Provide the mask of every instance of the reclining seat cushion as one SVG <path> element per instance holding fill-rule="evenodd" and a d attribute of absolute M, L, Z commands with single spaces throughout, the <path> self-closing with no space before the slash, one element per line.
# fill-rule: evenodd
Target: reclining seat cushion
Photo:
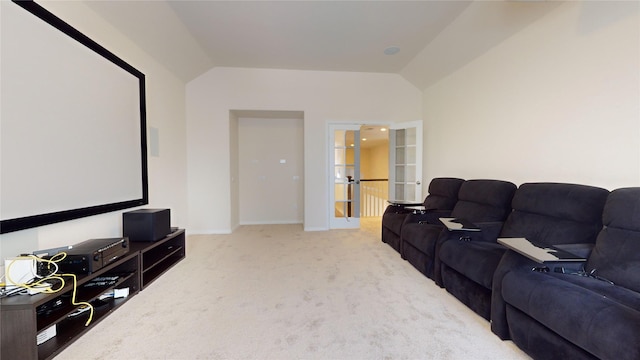
<path fill-rule="evenodd" d="M 636 188 L 626 188 L 614 190 L 610 195 L 604 209 L 603 217 L 604 227 L 598 236 L 595 248 L 588 259 L 585 269 L 589 272 L 593 271 L 595 275 L 609 280 L 619 285 L 640 293 L 640 187 Z"/>
<path fill-rule="evenodd" d="M 411 223 L 404 227 L 402 231 L 402 243 L 401 256 L 423 274 L 429 278 L 433 278 L 435 253 L 435 243 L 441 233 L 444 229 L 442 225 L 428 224 L 420 225 L 416 223 Z"/>
<path fill-rule="evenodd" d="M 387 209 L 383 215 L 383 222 L 382 220 L 383 227 L 389 230 L 395 234 L 400 235 L 402 225 L 406 217 L 409 213 L 404 210 L 395 210 L 392 208 L 399 208 L 398 206 L 390 205 L 387 208 Z"/>
<path fill-rule="evenodd" d="M 557 334 L 600 358 L 635 359 L 640 358 L 640 349 L 637 345 L 640 328 L 640 294 L 604 281 L 584 276 L 554 273 L 542 273 L 527 271 L 512 271 L 503 278 L 502 294 L 507 303 L 535 320 Z M 527 331 L 529 324 L 509 321 L 512 331 Z M 506 315 L 509 317 L 509 307 Z"/>
<path fill-rule="evenodd" d="M 449 240 L 443 243 L 440 249 L 439 254 L 440 262 L 471 280 L 487 289 L 491 289 L 494 271 L 497 267 L 506 249 L 501 244 L 479 241 L 466 242 Z M 451 293 L 459 293 L 454 289 L 450 288 L 448 284 L 444 284 Z"/>
<path fill-rule="evenodd" d="M 402 235 L 402 241 L 412 245 L 423 253 L 433 255 L 435 247 L 434 242 L 427 239 L 437 239 L 440 233 L 443 229 L 443 225 L 431 224 L 424 224 L 412 223 L 407 225 L 403 228 Z"/>

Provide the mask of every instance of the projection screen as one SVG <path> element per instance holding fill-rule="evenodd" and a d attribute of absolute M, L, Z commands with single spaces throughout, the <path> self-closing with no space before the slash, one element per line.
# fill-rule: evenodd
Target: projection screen
<path fill-rule="evenodd" d="M 1 5 L 0 183 L 0 231 L 4 233 L 147 204 L 148 200 L 145 104 L 145 79 L 142 73 L 32 1 L 18 3 L 2 1 Z"/>

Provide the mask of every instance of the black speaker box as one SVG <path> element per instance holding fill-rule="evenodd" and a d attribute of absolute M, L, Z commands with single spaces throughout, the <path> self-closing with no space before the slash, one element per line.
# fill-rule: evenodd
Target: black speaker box
<path fill-rule="evenodd" d="M 170 209 L 142 209 L 123 213 L 123 236 L 129 238 L 129 241 L 136 242 L 152 242 L 165 238 L 170 232 Z"/>

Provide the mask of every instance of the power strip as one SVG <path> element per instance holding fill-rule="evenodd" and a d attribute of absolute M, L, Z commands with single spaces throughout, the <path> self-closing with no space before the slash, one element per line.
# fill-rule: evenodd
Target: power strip
<path fill-rule="evenodd" d="M 37 285 L 31 287 L 27 289 L 29 295 L 33 295 L 41 293 L 47 291 L 53 286 L 49 283 L 45 282 L 42 282 Z"/>

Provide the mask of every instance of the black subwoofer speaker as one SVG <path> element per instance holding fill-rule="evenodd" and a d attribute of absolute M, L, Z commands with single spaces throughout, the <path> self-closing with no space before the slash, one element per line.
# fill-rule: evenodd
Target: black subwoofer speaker
<path fill-rule="evenodd" d="M 151 242 L 159 240 L 167 236 L 170 232 L 170 209 L 142 209 L 123 213 L 123 236 L 129 238 L 129 241 L 140 242 Z"/>

